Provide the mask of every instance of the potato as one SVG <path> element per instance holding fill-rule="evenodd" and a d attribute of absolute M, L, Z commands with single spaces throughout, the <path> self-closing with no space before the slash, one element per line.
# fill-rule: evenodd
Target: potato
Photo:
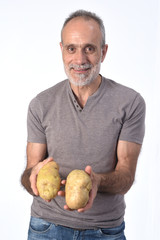
<path fill-rule="evenodd" d="M 90 176 L 84 171 L 82 170 L 73 170 L 72 173 L 71 171 L 67 177 L 65 189 L 65 197 L 66 203 L 70 209 L 77 209 L 85 207 L 89 199 L 89 193 L 92 187 L 92 184 Z"/>
<path fill-rule="evenodd" d="M 41 168 L 38 174 L 37 179 L 37 187 L 40 197 L 44 199 L 45 200 L 50 200 L 56 197 L 57 193 L 58 192 L 60 188 L 60 184 L 61 180 L 59 174 L 59 167 L 57 163 L 53 161 L 49 162 Z"/>

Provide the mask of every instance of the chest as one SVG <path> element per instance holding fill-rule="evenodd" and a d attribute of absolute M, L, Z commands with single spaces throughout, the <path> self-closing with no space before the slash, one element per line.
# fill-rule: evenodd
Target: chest
<path fill-rule="evenodd" d="M 107 108 L 102 108 L 98 105 L 94 108 L 85 108 L 81 111 L 77 111 L 74 105 L 68 103 L 68 107 L 63 108 L 61 107 L 54 109 L 50 110 L 50 113 L 44 121 L 44 125 L 47 142 L 49 156 L 52 156 L 59 165 L 64 167 L 60 169 L 61 175 L 65 176 L 73 169 L 84 169 L 87 165 L 91 165 L 94 171 L 99 172 L 106 172 L 111 170 L 114 168 L 116 161 L 116 149 L 118 138 L 121 128 L 120 114 Z"/>

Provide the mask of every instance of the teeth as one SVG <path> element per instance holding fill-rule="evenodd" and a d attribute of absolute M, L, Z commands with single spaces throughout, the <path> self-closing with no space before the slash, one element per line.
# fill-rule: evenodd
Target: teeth
<path fill-rule="evenodd" d="M 76 69 L 74 70 L 80 71 L 87 70 L 87 68 L 85 69 Z"/>
<path fill-rule="evenodd" d="M 92 65 L 91 64 L 79 65 L 74 64 L 70 64 L 69 67 L 70 69 L 74 69 L 79 71 L 84 70 L 86 70 L 92 67 Z"/>

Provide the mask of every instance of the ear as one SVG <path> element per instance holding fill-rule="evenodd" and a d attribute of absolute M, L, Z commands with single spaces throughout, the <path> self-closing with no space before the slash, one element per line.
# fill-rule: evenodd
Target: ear
<path fill-rule="evenodd" d="M 103 62 L 107 53 L 108 47 L 108 46 L 109 45 L 105 44 L 102 50 L 102 53 L 101 62 Z"/>
<path fill-rule="evenodd" d="M 58 43 L 60 44 L 61 52 L 63 50 L 63 46 L 62 42 Z"/>

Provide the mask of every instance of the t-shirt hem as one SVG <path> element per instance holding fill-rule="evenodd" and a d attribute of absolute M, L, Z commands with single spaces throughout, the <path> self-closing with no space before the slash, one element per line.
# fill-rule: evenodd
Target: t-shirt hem
<path fill-rule="evenodd" d="M 134 138 L 120 137 L 119 140 L 130 142 L 136 143 L 141 145 L 143 142 L 143 140 L 141 140 Z"/>
<path fill-rule="evenodd" d="M 40 139 L 33 138 L 29 138 L 28 137 L 27 142 L 36 143 L 46 144 L 47 142 L 45 140 L 38 138 Z"/>
<path fill-rule="evenodd" d="M 88 225 L 86 220 L 82 223 L 78 223 L 78 221 L 70 221 L 56 218 L 52 220 L 44 217 L 41 217 L 34 215 L 32 212 L 31 216 L 34 217 L 40 218 L 46 221 L 54 224 L 57 225 L 69 228 L 76 229 L 89 230 L 103 228 L 112 228 L 120 226 L 124 220 L 124 216 L 121 217 L 117 219 L 113 220 L 108 220 L 104 223 L 97 222 L 97 223 L 91 223 L 91 221 L 88 222 Z M 92 226 L 90 225 L 92 224 Z"/>

